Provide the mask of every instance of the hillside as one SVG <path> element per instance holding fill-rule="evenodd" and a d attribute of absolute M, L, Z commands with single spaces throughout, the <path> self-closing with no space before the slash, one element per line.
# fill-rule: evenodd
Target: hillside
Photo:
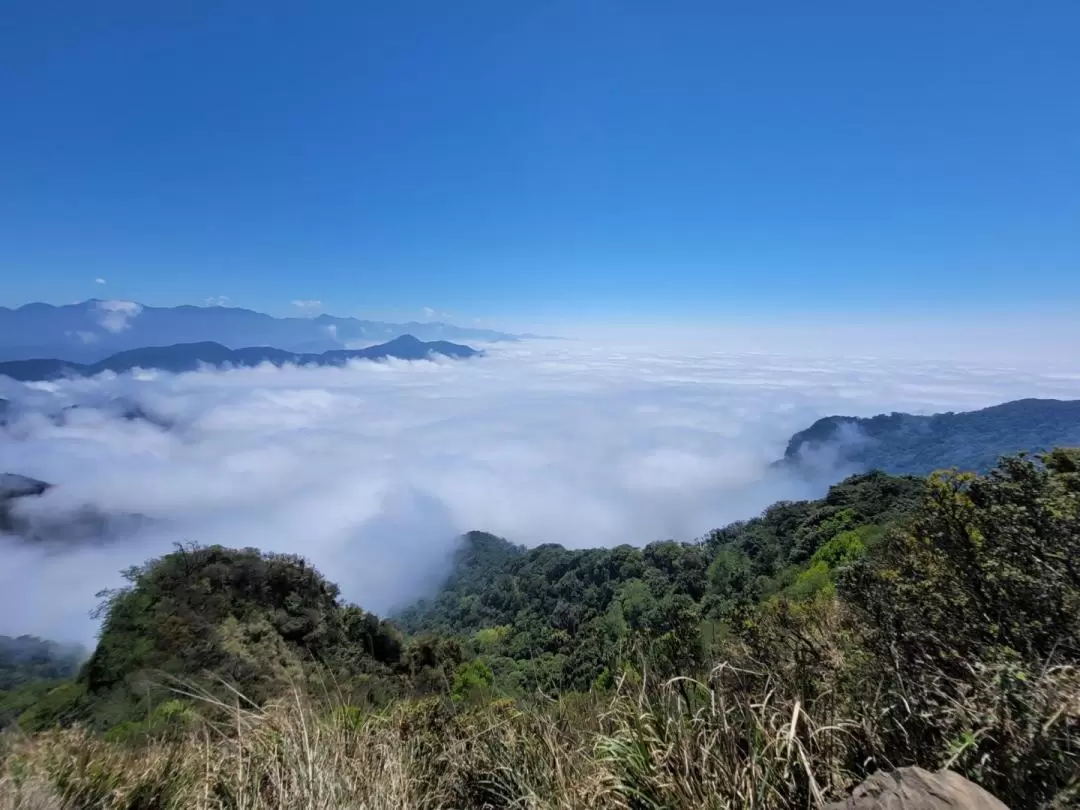
<path fill-rule="evenodd" d="M 923 416 L 895 412 L 867 418 L 831 416 L 819 420 L 790 438 L 782 463 L 787 466 L 843 465 L 862 470 L 879 469 L 895 475 L 926 475 L 936 469 L 951 468 L 984 472 L 993 467 L 1001 456 L 1023 452 L 1045 452 L 1056 446 L 1080 446 L 1080 401 L 1023 399 L 971 412 L 947 413 Z"/>
<path fill-rule="evenodd" d="M 65 678 L 73 676 L 84 658 L 84 651 L 76 647 L 61 645 L 32 636 L 25 635 L 17 637 L 0 635 L 0 692 L 15 689 L 33 681 L 44 679 L 48 680 Z"/>
<path fill-rule="evenodd" d="M 480 328 L 461 327 L 439 322 L 392 323 L 330 316 L 279 318 L 237 307 L 205 306 L 152 307 L 128 301 L 91 300 L 60 306 L 36 302 L 15 308 L 0 307 L 0 361 L 51 358 L 90 365 L 118 352 L 142 347 L 204 342 L 214 342 L 230 348 L 271 345 L 291 352 L 310 353 L 347 349 L 348 345 L 381 343 L 408 334 L 425 341 L 516 341 L 516 335 Z"/>
<path fill-rule="evenodd" d="M 457 663 L 453 646 L 407 645 L 402 634 L 383 620 L 340 600 L 338 588 L 298 556 L 263 553 L 254 549 L 191 546 L 125 571 L 128 586 L 100 594 L 104 599 L 98 609 L 103 621 L 98 644 L 72 681 L 63 684 L 25 710 L 20 721 L 27 729 L 81 721 L 99 729 L 124 728 L 174 700 L 177 689 L 227 698 L 235 688 L 257 705 L 310 678 L 330 678 L 334 689 L 360 703 L 385 700 L 396 694 L 425 691 L 431 669 L 441 668 L 444 649 L 449 667 Z M 151 722 L 171 723 L 177 718 L 163 710 Z M 43 677 L 73 676 L 70 669 Z"/>
<path fill-rule="evenodd" d="M 757 518 L 713 531 L 699 542 L 656 542 L 642 548 L 625 545 L 610 549 L 568 550 L 553 543 L 525 550 L 487 534 L 467 534 L 452 573 L 438 594 L 395 617 L 407 631 L 479 636 L 485 652 L 493 656 L 495 673 L 518 688 L 587 689 L 604 671 L 630 634 L 643 631 L 658 637 L 696 626 L 699 620 L 721 620 L 742 607 L 780 595 L 804 596 L 827 584 L 835 567 L 849 560 L 853 549 L 872 547 L 886 530 L 913 512 L 925 487 L 921 480 L 870 473 L 838 483 L 822 500 L 776 503 Z M 688 665 L 695 662 L 691 644 L 681 651 Z"/>
<path fill-rule="evenodd" d="M 77 672 L 86 655 L 82 648 L 70 645 L 62 645 L 33 636 L 26 635 L 15 637 L 0 635 L 0 730 L 14 724 L 22 714 L 37 704 L 54 688 L 62 688 Z"/>
<path fill-rule="evenodd" d="M 138 368 L 163 370 L 176 373 L 194 371 L 203 366 L 222 367 L 252 367 L 267 363 L 278 366 L 288 364 L 326 366 L 341 366 L 353 360 L 381 360 L 386 359 L 423 360 L 435 355 L 461 359 L 477 356 L 481 353 L 469 347 L 444 341 L 424 342 L 410 335 L 404 335 L 386 343 L 358 350 L 332 350 L 318 354 L 298 353 L 267 347 L 231 349 L 214 342 L 191 343 L 134 349 L 118 353 L 92 364 L 80 364 L 57 359 L 30 359 L 0 363 L 0 374 L 21 381 L 40 381 L 66 376 L 91 376 L 104 372 L 124 373 Z"/>
<path fill-rule="evenodd" d="M 30 733 L 0 765 L 0 786 L 32 780 L 61 806 L 138 808 L 240 806 L 205 799 L 256 792 L 260 807 L 289 808 L 316 795 L 324 806 L 512 807 L 738 807 L 763 791 L 756 808 L 794 810 L 839 797 L 880 766 L 950 766 L 1016 807 L 1071 808 L 1080 794 L 1080 572 L 1080 451 L 1059 450 L 1040 458 L 1006 458 L 986 476 L 946 475 L 925 479 L 874 472 L 845 479 L 820 500 L 776 503 L 757 518 L 720 528 L 698 541 L 573 550 L 550 544 L 528 550 L 480 531 L 466 535 L 442 591 L 389 623 L 341 600 L 337 588 L 300 557 L 218 547 L 186 547 L 126 571 L 127 587 L 102 594 L 102 630 L 96 650 L 74 678 L 36 680 L 0 697 L 0 714 Z"/>

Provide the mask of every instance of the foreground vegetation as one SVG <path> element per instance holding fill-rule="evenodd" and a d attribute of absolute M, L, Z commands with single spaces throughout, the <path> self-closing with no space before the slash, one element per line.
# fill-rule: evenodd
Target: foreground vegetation
<path fill-rule="evenodd" d="M 701 541 L 573 552 L 554 545 L 526 550 L 481 533 L 467 537 L 454 573 L 440 594 L 390 623 L 340 601 L 336 588 L 298 558 L 219 548 L 188 548 L 128 571 L 130 587 L 102 595 L 103 629 L 97 649 L 74 679 L 17 689 L 8 696 L 38 688 L 3 741 L 0 808 L 340 808 L 441 807 L 809 808 L 841 796 L 871 771 L 906 764 L 954 768 L 1015 807 L 1065 808 L 1080 805 L 1080 452 L 1058 450 L 1040 459 L 1008 458 L 986 476 L 946 473 L 920 479 L 870 474 L 842 482 L 820 501 L 776 504 L 760 518 L 716 531 Z"/>

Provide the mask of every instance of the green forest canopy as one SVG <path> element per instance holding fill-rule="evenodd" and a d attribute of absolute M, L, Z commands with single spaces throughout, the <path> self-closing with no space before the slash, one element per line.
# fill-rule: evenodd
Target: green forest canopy
<path fill-rule="evenodd" d="M 884 757 L 891 762 L 939 762 L 972 720 L 955 707 L 991 699 L 983 672 L 1009 671 L 1009 680 L 991 682 L 1025 707 L 1037 705 L 1029 691 L 1080 660 L 1080 453 L 1060 449 L 1041 458 L 1008 457 L 987 475 L 944 473 L 926 479 L 871 473 L 847 478 L 820 500 L 777 503 L 753 520 L 732 524 L 693 543 L 668 542 L 577 551 L 550 544 L 527 550 L 482 532 L 466 535 L 452 575 L 438 594 L 387 622 L 341 600 L 337 588 L 299 557 L 217 547 L 187 547 L 127 571 L 128 586 L 102 595 L 102 629 L 98 647 L 73 679 L 34 681 L 3 694 L 0 708 L 28 730 L 81 721 L 115 736 L 151 732 L 174 723 L 194 692 L 236 698 L 226 682 L 256 704 L 302 683 L 330 684 L 354 706 L 377 706 L 406 696 L 436 694 L 455 701 L 609 689 L 626 677 L 705 674 L 716 661 L 743 661 L 743 671 L 794 691 L 805 706 L 827 698 L 850 716 L 874 706 L 866 731 L 852 737 L 852 770 Z M 981 780 L 1001 792 L 1059 790 L 1080 759 L 1080 717 L 1043 703 L 971 749 Z M 1017 740 L 1027 721 L 1044 731 L 1023 738 L 1025 765 L 1017 764 Z"/>
<path fill-rule="evenodd" d="M 1025 450 L 1033 453 L 1050 451 L 1053 447 L 1080 446 L 1080 400 L 1061 400 L 1028 398 L 969 412 L 917 415 L 902 413 L 880 414 L 872 417 L 831 416 L 818 420 L 808 428 L 795 434 L 788 443 L 782 465 L 797 467 L 814 464 L 816 457 L 822 454 L 828 465 L 840 462 L 861 470 L 878 469 L 894 474 L 928 475 L 936 469 L 949 468 L 985 472 L 994 467 L 1000 457 Z"/>

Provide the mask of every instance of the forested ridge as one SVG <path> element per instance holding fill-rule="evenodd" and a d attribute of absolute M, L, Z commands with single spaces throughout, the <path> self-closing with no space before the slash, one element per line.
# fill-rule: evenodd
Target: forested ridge
<path fill-rule="evenodd" d="M 821 460 L 829 466 L 839 463 L 858 469 L 877 469 L 896 474 L 927 475 L 941 467 L 986 472 L 994 466 L 1000 457 L 1022 451 L 1045 452 L 1059 446 L 1080 446 L 1080 400 L 1063 400 L 1027 398 L 968 412 L 950 412 L 922 415 L 895 412 L 866 418 L 831 416 L 820 419 L 806 429 L 795 434 L 788 443 L 782 467 L 812 467 Z"/>
<path fill-rule="evenodd" d="M 922 479 L 873 473 L 856 476 L 834 486 L 822 500 L 774 503 L 761 517 L 719 528 L 697 542 L 657 541 L 642 548 L 625 545 L 610 549 L 569 550 L 554 544 L 523 550 L 502 539 L 481 533 L 468 534 L 449 582 L 434 599 L 415 605 L 397 618 L 406 631 L 469 636 L 493 668 L 498 681 L 512 688 L 586 689 L 598 678 L 610 679 L 610 662 L 625 659 L 635 644 L 650 644 L 653 657 L 665 645 L 664 660 L 654 662 L 668 672 L 701 666 L 699 645 L 692 641 L 704 622 L 706 632 L 722 633 L 730 623 L 756 605 L 780 598 L 803 600 L 822 590 L 830 592 L 837 572 L 875 546 L 886 530 L 914 512 L 926 484 Z"/>
<path fill-rule="evenodd" d="M 439 592 L 388 621 L 342 601 L 335 585 L 299 557 L 193 545 L 127 570 L 128 587 L 101 594 L 102 631 L 97 647 L 74 677 L 14 684 L 2 698 L 23 742 L 11 744 L 3 766 L 78 807 L 286 807 L 323 790 L 326 806 L 527 807 L 811 807 L 840 796 L 875 769 L 909 764 L 956 769 L 1016 807 L 1065 808 L 1080 800 L 1080 450 L 1057 450 L 1042 456 L 1007 457 L 985 475 L 944 471 L 925 478 L 866 472 L 837 484 L 820 500 L 776 503 L 757 518 L 720 528 L 694 541 L 572 551 L 553 544 L 527 549 L 480 531 L 464 537 L 452 572 Z"/>
<path fill-rule="evenodd" d="M 60 645 L 31 635 L 15 637 L 0 635 L 0 691 L 10 690 L 37 680 L 69 677 L 76 671 L 84 656 L 80 647 Z"/>

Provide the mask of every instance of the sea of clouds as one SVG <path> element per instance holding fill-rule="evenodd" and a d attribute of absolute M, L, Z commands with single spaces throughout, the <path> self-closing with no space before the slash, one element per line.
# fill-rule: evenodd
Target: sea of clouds
<path fill-rule="evenodd" d="M 528 546 L 550 541 L 576 547 L 694 538 L 728 522 L 753 516 L 778 499 L 820 496 L 829 480 L 807 481 L 768 470 L 792 434 L 827 414 L 869 415 L 893 409 L 921 413 L 974 409 L 1025 396 L 1080 398 L 1080 370 L 1060 363 L 966 363 L 691 350 L 599 347 L 578 341 L 532 341 L 488 347 L 487 356 L 469 361 L 358 363 L 346 368 L 265 368 L 180 374 L 144 373 L 28 385 L 0 377 L 0 397 L 12 402 L 10 422 L 0 432 L 0 471 L 40 478 L 57 486 L 25 509 L 52 519 L 89 504 L 110 513 L 138 513 L 153 519 L 132 535 L 74 548 L 32 545 L 12 537 L 0 537 L 0 634 L 34 633 L 63 640 L 91 641 L 95 626 L 88 616 L 98 591 L 121 583 L 119 571 L 189 541 L 303 554 L 342 587 L 344 597 L 381 614 L 429 592 L 445 573 L 458 536 L 469 529 L 487 530 Z M 151 419 L 122 419 L 116 402 L 138 405 Z"/>

